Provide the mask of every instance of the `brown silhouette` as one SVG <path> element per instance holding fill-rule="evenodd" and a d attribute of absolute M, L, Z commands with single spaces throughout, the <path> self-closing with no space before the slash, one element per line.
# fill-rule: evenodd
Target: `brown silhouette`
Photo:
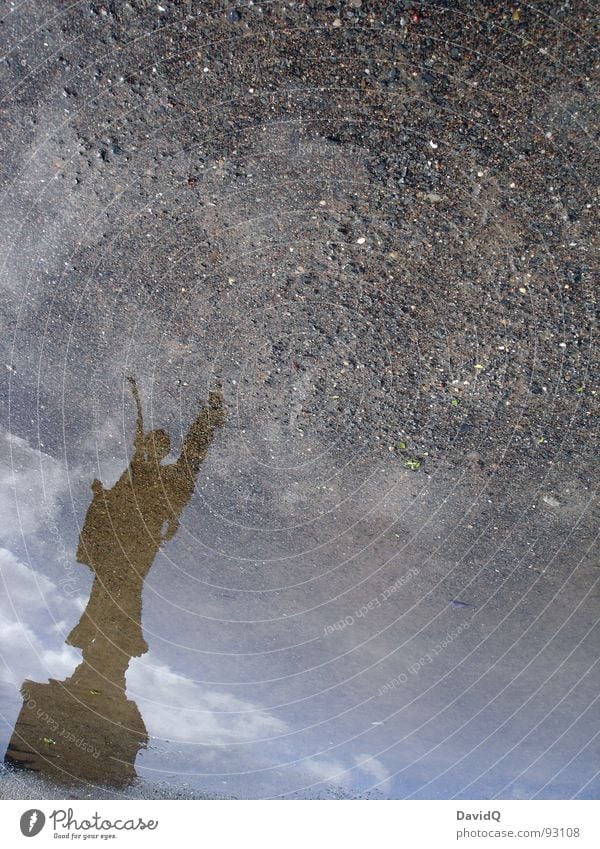
<path fill-rule="evenodd" d="M 170 450 L 170 436 L 162 429 L 145 432 L 140 398 L 134 379 L 129 378 L 138 411 L 134 452 L 130 465 L 112 488 L 106 490 L 97 478 L 92 485 L 93 495 L 78 542 L 77 561 L 90 566 L 95 576 L 90 598 L 79 622 L 66 639 L 69 644 L 83 649 L 83 660 L 67 680 L 44 683 L 25 681 L 21 689 L 24 702 L 5 756 L 5 762 L 47 774 L 62 782 L 82 781 L 123 787 L 135 777 L 135 760 L 139 749 L 147 744 L 148 735 L 137 705 L 125 695 L 125 674 L 131 658 L 144 654 L 148 648 L 141 629 L 143 583 L 161 545 L 173 537 L 179 526 L 179 517 L 194 491 L 199 470 L 217 429 L 226 421 L 221 391 L 210 393 L 208 406 L 201 411 L 186 435 L 179 460 L 169 465 L 161 465 Z"/>

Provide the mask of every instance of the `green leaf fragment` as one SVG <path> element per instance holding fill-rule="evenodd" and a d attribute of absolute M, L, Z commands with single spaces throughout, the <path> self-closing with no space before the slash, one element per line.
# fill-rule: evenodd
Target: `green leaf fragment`
<path fill-rule="evenodd" d="M 421 465 L 421 461 L 419 459 L 415 458 L 410 458 L 410 459 L 406 461 L 405 466 L 410 469 L 413 470 L 417 470 L 419 469 Z"/>
<path fill-rule="evenodd" d="M 43 741 L 44 743 L 48 745 L 56 745 L 56 741 L 51 738 L 45 737 L 44 736 Z"/>

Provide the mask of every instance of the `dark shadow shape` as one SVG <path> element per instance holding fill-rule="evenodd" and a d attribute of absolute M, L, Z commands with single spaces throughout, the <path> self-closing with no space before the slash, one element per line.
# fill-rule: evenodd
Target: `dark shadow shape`
<path fill-rule="evenodd" d="M 38 772 L 62 783 L 82 782 L 124 787 L 136 777 L 135 762 L 138 751 L 148 743 L 148 733 L 136 704 L 125 695 L 125 674 L 131 659 L 148 651 L 141 627 L 143 583 L 161 545 L 175 536 L 181 513 L 193 494 L 199 470 L 218 427 L 223 425 L 226 417 L 221 392 L 210 392 L 208 406 L 201 411 L 186 435 L 179 460 L 169 465 L 161 465 L 170 450 L 170 437 L 163 429 L 145 432 L 139 395 L 134 379 L 129 377 L 137 407 L 137 423 L 133 460 L 114 486 L 107 491 L 97 479 L 92 484 L 93 497 L 79 539 L 77 561 L 89 566 L 95 575 L 89 602 L 79 622 L 66 639 L 68 644 L 82 648 L 83 660 L 68 679 L 43 683 L 26 680 L 21 689 L 23 704 L 4 758 L 6 764 Z"/>

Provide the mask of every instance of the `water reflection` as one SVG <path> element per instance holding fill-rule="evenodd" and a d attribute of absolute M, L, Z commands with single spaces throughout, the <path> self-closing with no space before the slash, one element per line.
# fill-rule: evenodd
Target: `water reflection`
<path fill-rule="evenodd" d="M 41 683 L 26 680 L 21 688 L 23 704 L 4 759 L 7 763 L 46 774 L 63 781 L 80 780 L 122 787 L 135 777 L 135 760 L 139 749 L 145 746 L 149 737 L 137 705 L 125 695 L 125 674 L 132 657 L 140 656 L 148 650 L 141 625 L 143 583 L 160 547 L 178 531 L 180 515 L 193 494 L 199 470 L 218 427 L 226 420 L 221 391 L 210 392 L 208 406 L 202 409 L 186 435 L 178 461 L 168 465 L 161 464 L 172 448 L 168 433 L 161 429 L 145 432 L 141 402 L 134 378 L 129 378 L 138 411 L 133 460 L 114 486 L 107 490 L 97 478 L 92 485 L 93 497 L 79 538 L 77 561 L 90 567 L 95 575 L 89 602 L 79 622 L 67 637 L 67 643 L 82 649 L 83 660 L 66 680 Z"/>

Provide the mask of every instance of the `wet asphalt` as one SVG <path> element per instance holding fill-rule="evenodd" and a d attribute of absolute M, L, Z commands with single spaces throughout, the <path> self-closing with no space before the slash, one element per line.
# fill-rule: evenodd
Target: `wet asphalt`
<path fill-rule="evenodd" d="M 3 798 L 598 798 L 598 586 L 597 109 L 597 6 L 583 2 L 265 2 L 233 7 L 211 2 L 25 2 L 0 6 L 0 264 L 2 467 L 0 482 L 0 701 Z"/>

